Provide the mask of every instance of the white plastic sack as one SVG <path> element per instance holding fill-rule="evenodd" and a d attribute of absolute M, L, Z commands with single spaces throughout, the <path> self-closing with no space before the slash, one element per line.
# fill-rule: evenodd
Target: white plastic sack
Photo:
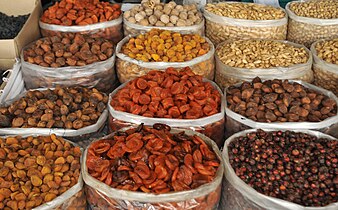
<path fill-rule="evenodd" d="M 220 205 L 220 210 L 237 210 L 241 209 L 262 210 L 272 210 L 270 209 L 279 210 L 338 210 L 338 203 L 334 203 L 329 205 L 325 207 L 305 207 L 298 204 L 293 203 L 283 200 L 264 195 L 258 192 L 248 185 L 237 176 L 229 161 L 228 145 L 237 137 L 244 136 L 248 133 L 257 131 L 254 129 L 249 129 L 236 134 L 227 139 L 224 145 L 222 154 L 225 162 L 225 170 L 222 189 L 223 192 Z M 298 130 L 291 130 L 293 131 L 306 133 L 317 137 L 318 138 L 323 138 L 334 139 L 333 137 L 323 134 L 317 131 L 302 130 Z M 266 131 L 272 131 L 274 130 L 268 129 L 263 129 Z M 283 129 L 277 129 L 278 130 L 285 130 Z M 289 127 L 290 129 L 295 127 Z"/>
<path fill-rule="evenodd" d="M 318 57 L 317 52 L 315 47 L 317 43 L 324 41 L 325 40 L 319 40 L 315 42 L 314 42 L 311 47 L 311 51 L 313 55 L 314 62 L 313 63 L 313 67 L 315 82 L 314 80 L 315 85 L 317 85 L 321 87 L 331 91 L 338 96 L 338 65 L 327 62 L 322 59 Z"/>
<path fill-rule="evenodd" d="M 257 122 L 243 116 L 231 110 L 227 107 L 227 103 L 225 103 L 226 123 L 225 130 L 226 128 L 226 137 L 230 136 L 241 131 L 252 128 L 259 129 L 284 129 L 286 130 L 291 128 L 297 130 L 314 130 L 319 131 L 332 136 L 338 139 L 338 107 L 337 110 L 337 115 L 326 119 L 320 122 L 277 122 L 269 123 Z M 290 82 L 296 82 L 310 89 L 314 90 L 323 94 L 335 100 L 338 105 L 338 97 L 331 92 L 316 86 L 307 83 L 302 81 L 296 81 L 290 80 Z M 223 97 L 226 98 L 226 89 Z M 240 87 L 240 84 L 235 85 Z"/>
<path fill-rule="evenodd" d="M 287 67 L 273 67 L 265 69 L 258 69 L 260 68 L 253 69 L 234 67 L 227 65 L 222 63 L 216 53 L 215 55 L 216 65 L 215 82 L 223 89 L 229 86 L 245 81 L 250 81 L 257 76 L 264 80 L 271 80 L 276 78 L 280 79 L 284 79 L 301 80 L 312 84 L 314 78 L 312 69 L 312 65 L 313 61 L 312 54 L 309 49 L 308 49 L 302 45 L 294 43 L 287 41 L 279 41 L 279 42 L 294 46 L 298 48 L 302 48 L 305 49 L 309 57 L 306 63 L 302 64 L 298 64 Z M 220 47 L 224 43 L 220 43 L 216 49 Z M 226 42 L 232 42 L 231 40 Z"/>
<path fill-rule="evenodd" d="M 185 67 L 190 67 L 195 74 L 200 75 L 208 79 L 213 80 L 214 78 L 214 71 L 215 67 L 214 60 L 214 54 L 215 50 L 214 46 L 208 38 L 206 39 L 210 46 L 210 50 L 207 54 L 197 57 L 189 61 L 183 62 L 146 62 L 130 58 L 130 57 L 122 53 L 121 52 L 122 46 L 129 41 L 129 39 L 136 36 L 129 35 L 123 39 L 117 44 L 116 53 L 117 58 L 116 67 L 117 75 L 120 82 L 123 83 L 140 76 L 142 76 L 152 70 L 164 70 L 170 67 L 181 69 Z"/>
<path fill-rule="evenodd" d="M 305 45 L 306 47 L 310 48 L 311 44 L 316 41 L 320 39 L 326 39 L 333 38 L 338 36 L 338 19 L 325 19 L 311 18 L 298 16 L 293 12 L 291 11 L 289 7 L 292 2 L 289 2 L 285 7 L 289 17 L 287 40 L 301 44 Z M 301 2 L 303 1 L 298 1 Z"/>
<path fill-rule="evenodd" d="M 110 104 L 113 96 L 122 88 L 128 84 L 126 82 L 112 92 L 109 96 L 108 108 L 109 112 L 109 128 L 112 133 L 122 128 L 129 126 L 135 126 L 141 124 L 153 126 L 156 123 L 160 123 L 168 125 L 174 128 L 187 129 L 199 132 L 207 136 L 215 141 L 220 148 L 223 145 L 224 139 L 225 107 L 225 100 L 226 99 L 222 98 L 221 111 L 218 113 L 211 116 L 201 118 L 197 119 L 179 119 L 157 118 L 153 118 L 141 116 L 125 112 L 115 110 Z M 206 81 L 212 84 L 220 93 L 223 96 L 222 92 L 219 88 L 214 82 L 204 79 Z"/>
<path fill-rule="evenodd" d="M 86 190 L 88 202 L 92 210 L 112 209 L 131 210 L 131 209 L 154 210 L 171 209 L 169 210 L 188 209 L 207 209 L 203 207 L 214 203 L 214 207 L 207 210 L 217 210 L 218 206 L 218 201 L 221 191 L 221 184 L 223 176 L 224 167 L 221 154 L 216 144 L 210 139 L 199 133 L 193 131 L 180 129 L 171 129 L 171 133 L 177 133 L 183 131 L 188 135 L 196 135 L 203 139 L 214 151 L 221 162 L 213 181 L 209 183 L 188 191 L 174 192 L 156 195 L 156 194 L 129 191 L 113 188 L 103 183 L 89 175 L 86 164 L 88 148 L 85 151 L 81 169 L 84 181 L 86 185 Z M 111 134 L 105 138 L 109 139 L 115 134 Z M 129 129 L 130 127 L 122 129 L 122 131 Z"/>
<path fill-rule="evenodd" d="M 94 38 L 99 37 L 105 38 L 109 40 L 111 40 L 115 43 L 119 42 L 123 37 L 122 24 L 122 15 L 120 15 L 120 18 L 109 21 L 98 23 L 82 26 L 68 26 L 56 25 L 44 23 L 40 20 L 39 23 L 40 28 L 42 36 L 45 37 L 49 37 L 57 35 L 64 33 L 74 33 L 87 34 Z"/>
<path fill-rule="evenodd" d="M 252 20 L 240 19 L 225 17 L 218 15 L 212 13 L 204 9 L 203 13 L 206 20 L 206 35 L 216 46 L 220 43 L 224 41 L 230 40 L 253 39 L 263 39 L 286 40 L 287 30 L 288 17 L 286 13 L 284 18 L 275 20 Z"/>

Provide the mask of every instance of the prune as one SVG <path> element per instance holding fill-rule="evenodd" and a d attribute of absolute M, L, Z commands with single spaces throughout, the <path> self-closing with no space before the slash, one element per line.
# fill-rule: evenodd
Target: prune
<path fill-rule="evenodd" d="M 13 16 L 9 16 L 1 12 L 0 13 L 0 39 L 11 39 L 15 38 L 20 31 L 21 29 L 24 25 L 29 16 L 29 14 L 25 15 Z"/>

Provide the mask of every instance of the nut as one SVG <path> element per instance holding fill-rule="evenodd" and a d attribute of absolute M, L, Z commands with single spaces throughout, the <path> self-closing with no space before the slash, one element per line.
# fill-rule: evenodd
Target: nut
<path fill-rule="evenodd" d="M 322 19 L 337 19 L 338 17 L 338 2 L 334 0 L 327 0 L 315 1 L 311 0 L 313 1 L 299 2 L 294 2 L 290 3 L 289 8 L 292 12 L 294 12 L 297 16 L 313 18 Z"/>

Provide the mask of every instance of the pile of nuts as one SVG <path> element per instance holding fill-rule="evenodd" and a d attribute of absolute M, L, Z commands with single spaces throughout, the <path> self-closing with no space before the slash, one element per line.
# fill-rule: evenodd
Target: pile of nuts
<path fill-rule="evenodd" d="M 256 132 L 251 132 L 243 136 L 235 138 L 228 146 L 229 156 L 229 161 L 237 176 L 250 186 L 259 192 L 265 195 L 278 198 L 308 207 L 315 207 L 324 206 L 338 202 L 338 179 L 337 175 L 338 171 L 338 141 L 325 138 L 321 138 L 308 134 L 289 131 L 280 131 L 266 132 L 261 129 Z"/>
<path fill-rule="evenodd" d="M 122 46 L 121 53 L 122 53 L 134 59 L 139 60 L 146 62 L 180 62 L 189 61 L 197 57 L 207 54 L 211 48 L 209 44 L 206 39 L 199 35 L 195 34 L 182 34 L 165 30 L 153 29 L 145 34 L 141 34 L 134 38 L 130 38 L 129 41 Z"/>
<path fill-rule="evenodd" d="M 115 110 L 130 113 L 147 117 L 185 119 L 196 119 L 216 114 L 220 112 L 221 102 L 221 95 L 217 89 L 213 87 L 211 83 L 202 81 L 202 77 L 194 74 L 189 68 L 184 71 L 177 71 L 172 68 L 168 68 L 165 72 L 159 71 L 152 71 L 147 74 L 129 82 L 113 96 L 110 104 Z"/>
<path fill-rule="evenodd" d="M 319 42 L 315 45 L 316 53 L 318 57 L 329 63 L 336 64 L 338 65 L 338 38 L 335 38 L 335 39 Z"/>
<path fill-rule="evenodd" d="M 237 113 L 254 121 L 263 122 L 320 122 L 326 119 L 337 115 L 337 105 L 336 101 L 321 93 L 311 89 L 307 88 L 296 82 L 292 83 L 287 80 L 282 81 L 277 79 L 271 80 L 267 80 L 263 82 L 258 77 L 249 82 L 243 82 L 239 87 L 231 86 L 226 90 L 226 99 L 228 108 Z"/>
<path fill-rule="evenodd" d="M 114 188 L 125 190 L 160 194 L 174 192 L 191 190 L 213 181 L 220 165 L 220 161 L 213 149 L 205 143 L 205 141 L 196 135 L 190 137 L 183 132 L 175 134 L 170 133 L 171 128 L 163 124 L 154 124 L 152 128 L 142 124 L 138 127 L 129 129 L 124 132 L 119 131 L 114 135 L 113 139 L 100 140 L 95 142 L 88 147 L 88 151 L 86 163 L 89 174 L 95 178 Z M 216 204 L 214 202 L 211 208 Z"/>
<path fill-rule="evenodd" d="M 269 40 L 241 40 L 237 41 L 231 42 L 226 42 L 218 46 L 216 50 L 216 54 L 223 64 L 233 67 L 246 68 L 250 69 L 259 68 L 263 68 L 263 69 L 275 67 L 286 67 L 298 64 L 306 63 L 309 59 L 309 55 L 305 48 L 296 47 L 290 44 L 277 41 Z"/>
<path fill-rule="evenodd" d="M 53 90 L 48 89 L 43 91 L 35 90 L 27 92 L 25 96 L 16 101 L 8 107 L 0 107 L 0 128 L 10 127 L 21 128 L 29 128 L 33 127 L 42 128 L 53 128 L 78 129 L 94 124 L 95 124 L 105 109 L 109 97 L 93 88 L 72 87 L 62 88 L 58 87 Z"/>
<path fill-rule="evenodd" d="M 121 8 L 119 4 L 112 4 L 109 2 L 105 2 L 97 0 L 62 0 L 56 3 L 52 6 L 47 9 L 42 15 L 41 20 L 44 23 L 67 26 L 95 24 L 96 23 L 110 21 L 119 18 L 121 14 Z"/>
<path fill-rule="evenodd" d="M 338 2 L 335 0 L 322 0 L 318 1 L 312 0 L 311 1 L 299 2 L 294 2 L 290 3 L 289 8 L 292 12 L 293 12 L 298 16 L 311 18 L 326 19 L 337 19 L 338 17 Z"/>
<path fill-rule="evenodd" d="M 177 26 L 179 27 L 196 25 L 202 22 L 203 18 L 201 13 L 199 12 L 196 4 L 184 5 L 178 5 L 173 1 L 166 4 L 160 2 L 160 0 L 142 0 L 141 5 L 134 6 L 131 10 L 124 12 L 124 17 L 128 22 L 145 26 L 157 26 L 164 27 L 162 26 L 172 27 Z"/>
<path fill-rule="evenodd" d="M 284 18 L 286 14 L 285 13 L 281 8 L 277 8 L 272 6 L 252 3 L 233 3 L 221 2 L 219 3 L 213 4 L 209 3 L 205 6 L 205 10 L 212 13 L 220 16 L 238 19 L 255 20 L 273 20 L 280 19 Z"/>
<path fill-rule="evenodd" d="M 80 158 L 82 153 L 80 147 L 75 146 L 61 138 L 53 134 L 50 136 L 41 136 L 35 137 L 31 136 L 24 138 L 19 136 L 15 137 L 8 137 L 0 138 L 0 209 L 31 209 L 51 201 L 65 192 L 77 183 L 80 175 Z M 68 203 L 71 208 L 78 209 L 85 209 L 85 198 L 82 202 Z"/>
<path fill-rule="evenodd" d="M 114 50 L 112 41 L 101 38 L 93 38 L 79 34 L 76 34 L 62 34 L 62 36 L 56 36 L 43 38 L 38 40 L 23 50 L 23 54 L 24 60 L 27 62 L 45 67 L 51 67 L 55 68 L 69 66 L 83 66 L 97 62 L 103 61 L 108 59 L 113 56 Z"/>

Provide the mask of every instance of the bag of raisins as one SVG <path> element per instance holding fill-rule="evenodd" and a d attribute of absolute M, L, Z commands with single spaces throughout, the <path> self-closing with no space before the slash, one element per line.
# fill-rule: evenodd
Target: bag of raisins
<path fill-rule="evenodd" d="M 326 181 L 322 181 L 314 177 L 323 175 L 313 163 L 319 164 L 325 168 L 324 170 L 333 170 L 334 165 L 326 165 L 324 156 L 320 157 L 316 155 L 320 153 L 326 155 L 336 149 L 338 144 L 333 144 L 337 139 L 317 131 L 305 130 L 286 130 L 266 129 L 262 130 L 250 129 L 235 134 L 226 140 L 222 153 L 225 164 L 225 171 L 222 186 L 222 197 L 220 203 L 220 209 L 225 210 L 239 209 L 262 210 L 278 209 L 279 210 L 334 210 L 338 209 L 337 195 L 337 186 L 330 179 L 336 176 L 332 171 Z M 305 163 L 296 157 L 291 157 L 301 155 L 307 154 L 306 159 L 313 157 L 315 160 Z M 311 175 L 300 175 L 300 173 L 309 173 L 302 171 L 306 167 L 311 167 L 306 170 L 311 171 Z M 278 151 L 271 152 L 273 149 L 266 144 L 276 145 Z M 305 186 L 315 182 L 322 186 L 324 183 L 324 188 L 315 185 L 310 187 Z M 248 158 L 241 149 L 245 147 L 249 147 L 244 152 L 250 155 L 253 159 Z M 286 167 L 273 169 L 280 162 Z M 262 169 L 257 169 L 258 163 L 262 163 L 264 165 Z M 327 196 L 326 199 L 322 197 L 318 193 L 319 187 L 321 190 L 320 194 Z M 295 169 L 299 163 L 304 167 L 300 169 Z M 310 145 L 311 149 L 307 149 L 304 142 L 309 142 L 306 145 Z M 287 182 L 292 178 L 293 185 Z M 332 150 L 323 152 L 323 148 Z M 325 140 L 330 140 L 330 143 L 326 143 Z M 264 159 L 266 154 L 269 159 Z M 294 163 L 291 158 L 296 158 Z M 324 161 L 322 162 L 317 158 L 321 158 Z M 289 174 L 284 174 L 287 169 Z M 290 162 L 286 162 L 288 158 L 290 158 Z M 272 160 L 277 162 L 270 164 Z M 329 192 L 333 192 L 331 198 Z M 272 139 L 272 135 L 277 139 Z M 291 140 L 296 137 L 296 141 Z M 306 150 L 311 150 L 309 154 Z M 257 177 L 257 182 L 253 181 Z M 242 177 L 237 176 L 241 173 Z M 270 177 L 264 178 L 265 175 Z"/>
<path fill-rule="evenodd" d="M 284 80 L 268 80 L 264 81 L 254 79 L 253 82 L 245 82 L 229 87 L 225 90 L 225 94 L 224 98 L 226 98 L 225 107 L 226 118 L 225 133 L 226 138 L 236 133 L 250 128 L 273 129 L 288 129 L 290 128 L 302 130 L 316 130 L 338 138 L 338 98 L 331 92 L 319 87 L 307 83 L 302 81 Z"/>
<path fill-rule="evenodd" d="M 81 167 L 89 206 L 92 210 L 109 209 L 134 210 L 139 209 L 149 210 L 160 209 L 170 209 L 174 210 L 185 209 L 190 209 L 217 210 L 219 205 L 219 200 L 221 193 L 221 185 L 223 174 L 223 162 L 220 151 L 215 143 L 210 139 L 199 133 L 190 130 L 176 129 L 171 129 L 169 133 L 174 134 L 182 133 L 184 131 L 186 135 L 190 136 L 197 135 L 216 155 L 216 157 L 220 162 L 216 172 L 214 173 L 212 181 L 204 182 L 194 189 L 185 184 L 182 185 L 186 186 L 185 191 L 182 187 L 180 191 L 168 191 L 160 193 L 146 192 L 138 190 L 134 191 L 126 187 L 131 185 L 135 186 L 135 182 L 129 177 L 127 168 L 125 164 L 129 155 L 130 159 L 135 153 L 125 153 L 124 157 L 118 158 L 119 162 L 110 159 L 111 155 L 107 153 L 107 145 L 110 145 L 108 150 L 112 152 L 115 138 L 123 132 L 127 133 L 131 132 L 131 128 L 139 131 L 140 127 L 131 126 L 120 130 L 103 138 L 93 142 L 86 150 L 83 157 L 82 168 Z M 111 162 L 113 164 L 122 164 L 119 171 L 112 169 L 118 166 L 105 167 L 101 172 L 102 166 L 106 163 L 98 163 L 93 157 L 97 154 L 108 157 L 103 160 Z M 158 183 L 167 185 L 166 182 L 171 183 L 174 178 L 164 181 L 160 178 L 149 182 L 149 186 L 152 185 L 156 188 Z M 115 187 L 105 184 L 111 182 L 117 182 L 121 185 L 125 185 L 125 188 Z M 94 164 L 98 166 L 96 174 L 88 168 Z M 146 161 L 148 165 L 148 156 L 150 162 L 150 155 L 136 161 L 141 162 Z M 181 180 L 184 177 L 190 177 L 189 173 L 182 177 L 179 171 L 176 176 Z M 204 175 L 199 174 L 192 179 L 198 179 Z M 148 183 L 151 178 L 141 179 Z M 129 170 L 129 173 L 134 175 L 137 173 Z M 147 186 L 141 186 L 141 189 L 147 189 Z M 199 147 L 195 145 L 192 151 Z M 156 154 L 161 156 L 159 150 Z M 144 147 L 139 152 L 146 150 Z M 173 176 L 170 171 L 169 177 Z M 132 145 L 134 149 L 137 145 Z M 149 172 L 154 174 L 153 170 Z M 124 179 L 124 183 L 120 181 Z M 124 149 L 118 149 L 119 151 Z"/>

